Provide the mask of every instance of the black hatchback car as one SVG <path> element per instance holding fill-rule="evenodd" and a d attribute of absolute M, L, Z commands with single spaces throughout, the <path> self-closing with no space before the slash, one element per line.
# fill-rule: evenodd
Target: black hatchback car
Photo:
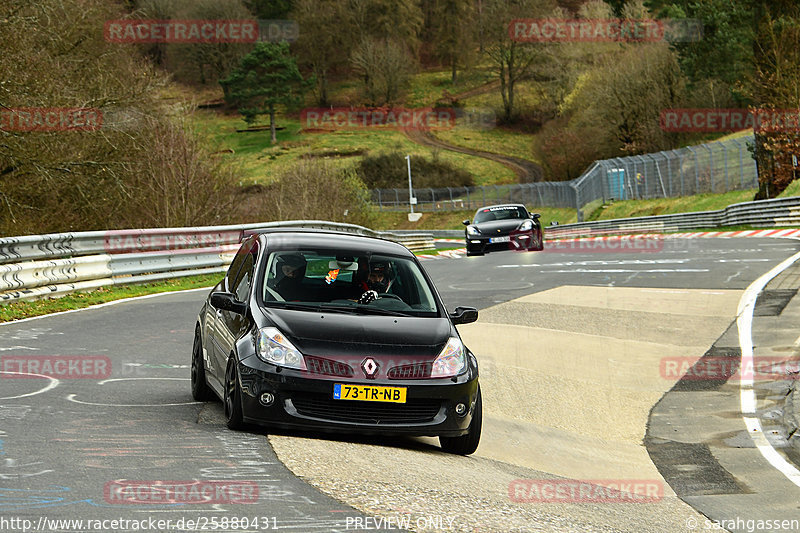
<path fill-rule="evenodd" d="M 265 232 L 246 237 L 223 280 L 212 290 L 198 315 L 191 366 L 192 395 L 200 402 L 218 396 L 223 402 L 227 427 L 237 429 L 248 423 L 284 428 L 418 436 L 438 436 L 443 450 L 462 455 L 473 453 L 478 446 L 482 422 L 482 407 L 476 358 L 463 344 L 455 325 L 476 321 L 478 314 L 475 308 L 458 307 L 449 313 L 425 271 L 412 253 L 400 244 L 380 239 L 339 233 L 295 230 Z"/>
<path fill-rule="evenodd" d="M 543 249 L 543 237 L 539 214 L 530 214 L 523 204 L 504 204 L 483 207 L 477 210 L 473 220 L 464 220 L 465 230 L 466 252 L 468 256 L 481 255 L 487 252 L 503 250 L 530 251 L 539 251 Z"/>

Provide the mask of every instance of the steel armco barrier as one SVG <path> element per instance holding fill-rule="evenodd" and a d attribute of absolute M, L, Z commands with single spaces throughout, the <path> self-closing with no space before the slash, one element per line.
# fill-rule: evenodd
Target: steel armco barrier
<path fill-rule="evenodd" d="M 379 232 L 361 226 L 311 220 L 211 227 L 114 230 L 0 238 L 0 303 L 63 295 L 74 291 L 91 289 L 108 285 L 145 282 L 200 274 L 224 272 L 232 260 L 244 234 L 262 229 L 289 228 L 322 229 L 383 238 L 403 244 L 413 251 L 434 248 L 433 235 L 421 232 Z"/>
<path fill-rule="evenodd" d="M 715 228 L 731 226 L 748 225 L 764 227 L 800 225 L 800 196 L 740 203 L 720 210 L 606 220 L 576 223 L 544 227 L 545 237 L 556 238 L 622 233 L 683 231 L 687 230 Z M 464 238 L 464 229 L 457 230 L 429 230 L 435 238 Z"/>
<path fill-rule="evenodd" d="M 545 232 L 552 237 L 565 237 L 591 234 L 654 231 L 664 232 L 746 225 L 765 227 L 800 225 L 800 197 L 783 198 L 740 203 L 731 205 L 721 210 L 642 217 L 585 222 L 546 227 Z"/>

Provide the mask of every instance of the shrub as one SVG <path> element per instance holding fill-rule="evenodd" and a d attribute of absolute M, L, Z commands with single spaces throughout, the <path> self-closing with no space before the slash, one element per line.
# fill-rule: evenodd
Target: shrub
<path fill-rule="evenodd" d="M 356 170 L 358 175 L 368 188 L 403 188 L 408 186 L 408 175 L 407 162 L 404 155 L 398 152 L 392 152 L 363 157 Z M 415 188 L 431 188 L 472 186 L 474 182 L 471 174 L 463 169 L 459 169 L 435 156 L 431 159 L 427 159 L 421 156 L 411 156 L 411 167 L 413 184 Z"/>
<path fill-rule="evenodd" d="M 273 184 L 245 188 L 239 191 L 239 220 L 243 222 L 262 222 L 278 220 L 324 220 L 369 226 L 371 217 L 368 191 L 353 169 L 343 167 L 327 160 L 299 160 L 296 165 L 282 172 Z"/>

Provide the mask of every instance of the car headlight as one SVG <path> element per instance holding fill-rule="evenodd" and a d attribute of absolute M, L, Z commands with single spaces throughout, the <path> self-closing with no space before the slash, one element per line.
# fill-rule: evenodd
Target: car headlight
<path fill-rule="evenodd" d="M 528 219 L 528 220 L 523 221 L 519 228 L 520 231 L 528 231 L 532 229 L 533 228 L 533 224 L 532 220 Z"/>
<path fill-rule="evenodd" d="M 456 337 L 450 337 L 446 345 L 437 357 L 432 366 L 431 378 L 449 377 L 458 375 L 465 371 L 467 364 L 464 346 L 460 339 Z"/>
<path fill-rule="evenodd" d="M 266 362 L 289 368 L 304 369 L 304 360 L 302 355 L 282 333 L 277 329 L 273 327 L 268 327 L 260 329 L 258 334 L 257 353 L 258 357 Z"/>
<path fill-rule="evenodd" d="M 480 233 L 477 228 L 473 227 L 475 226 L 469 225 L 471 226 L 467 226 L 466 230 L 468 235 L 476 235 L 480 234 Z"/>

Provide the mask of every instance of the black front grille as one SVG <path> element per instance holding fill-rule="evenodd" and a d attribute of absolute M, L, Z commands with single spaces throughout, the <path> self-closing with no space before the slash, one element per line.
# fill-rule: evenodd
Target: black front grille
<path fill-rule="evenodd" d="M 410 400 L 406 404 L 355 401 L 351 400 L 334 400 L 328 396 L 303 394 L 292 397 L 292 403 L 299 414 L 306 416 L 334 421 L 373 424 L 377 425 L 392 424 L 407 424 L 424 423 L 432 421 L 441 408 L 441 401 L 424 399 Z"/>
<path fill-rule="evenodd" d="M 310 373 L 311 373 L 342 377 L 352 377 L 354 374 L 353 368 L 348 365 L 340 362 L 322 358 L 305 356 L 306 367 Z"/>
<path fill-rule="evenodd" d="M 391 368 L 387 374 L 389 379 L 425 379 L 430 377 L 433 363 L 427 362 L 425 363 L 419 363 L 400 366 Z"/>

